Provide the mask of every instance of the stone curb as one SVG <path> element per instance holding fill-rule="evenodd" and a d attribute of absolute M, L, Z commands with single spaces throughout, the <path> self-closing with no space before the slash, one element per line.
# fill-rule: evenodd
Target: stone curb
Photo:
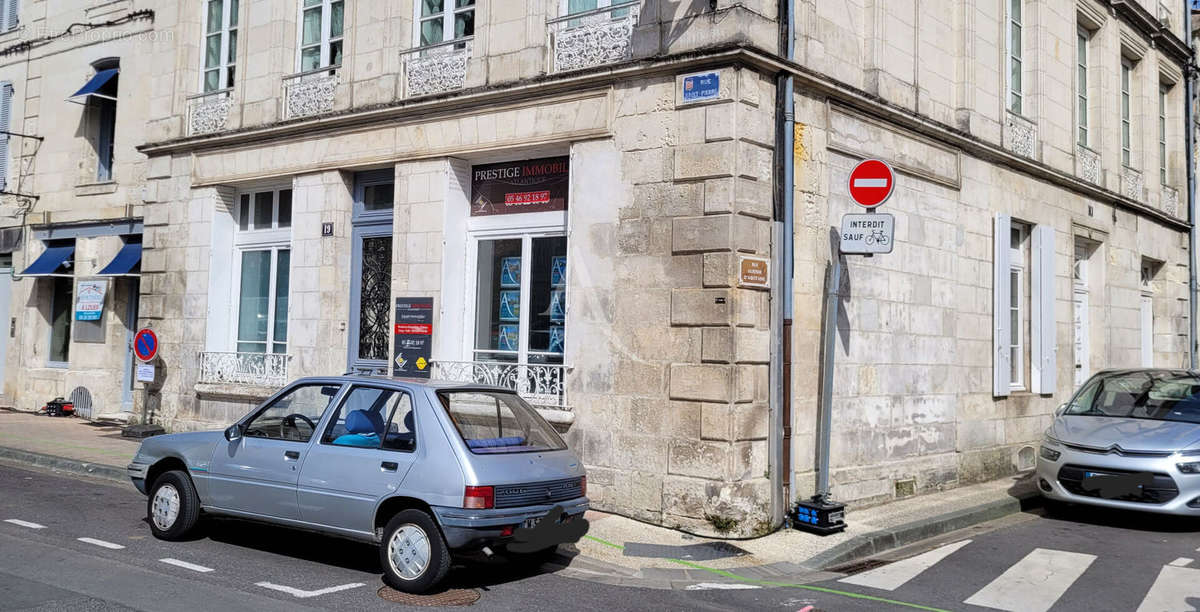
<path fill-rule="evenodd" d="M 29 451 L 0 446 L 0 460 L 6 460 L 16 463 L 28 464 L 37 467 L 97 478 L 131 485 L 126 468 L 104 464 L 88 462 Z"/>
<path fill-rule="evenodd" d="M 1041 505 L 1042 499 L 1037 492 L 1029 492 L 1013 497 L 981 503 L 975 506 L 886 529 L 861 535 L 839 544 L 800 563 L 806 567 L 822 570 L 841 565 L 914 543 L 922 540 L 996 519 Z"/>

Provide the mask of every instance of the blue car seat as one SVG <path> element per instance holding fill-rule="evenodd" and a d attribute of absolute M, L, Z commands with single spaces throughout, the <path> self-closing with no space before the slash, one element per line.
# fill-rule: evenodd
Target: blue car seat
<path fill-rule="evenodd" d="M 374 448 L 380 448 L 380 438 L 384 425 L 378 413 L 361 410 L 354 410 L 347 415 L 345 422 L 346 433 L 333 441 L 334 445 Z"/>

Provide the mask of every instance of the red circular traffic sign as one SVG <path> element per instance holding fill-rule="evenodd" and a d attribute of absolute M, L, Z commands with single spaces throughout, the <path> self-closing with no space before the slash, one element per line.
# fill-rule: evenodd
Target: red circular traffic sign
<path fill-rule="evenodd" d="M 136 333 L 133 342 L 135 356 L 141 361 L 146 362 L 153 360 L 157 353 L 158 347 L 158 340 L 156 335 L 151 329 L 143 328 Z"/>
<path fill-rule="evenodd" d="M 874 159 L 868 159 L 859 163 L 849 175 L 848 188 L 851 198 L 859 205 L 869 209 L 875 208 L 883 204 L 892 193 L 894 186 L 894 172 L 888 164 L 880 160 Z"/>

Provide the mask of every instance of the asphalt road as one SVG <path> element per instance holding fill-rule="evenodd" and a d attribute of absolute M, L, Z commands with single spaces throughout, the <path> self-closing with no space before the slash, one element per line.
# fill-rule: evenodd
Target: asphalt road
<path fill-rule="evenodd" d="M 448 586 L 479 592 L 475 608 L 537 610 L 782 610 L 811 612 L 853 610 L 1136 610 L 1143 612 L 1200 608 L 1200 521 L 1077 508 L 1058 515 L 1021 514 L 960 531 L 845 568 L 847 576 L 804 587 L 753 588 L 677 591 L 614 586 L 559 576 L 550 569 L 517 568 L 502 560 L 469 560 L 452 568 Z M 235 520 L 209 520 L 197 539 L 172 544 L 153 539 L 145 520 L 145 499 L 130 486 L 0 465 L 0 610 L 372 610 L 423 609 L 384 601 L 376 593 L 382 585 L 376 550 L 363 544 Z"/>

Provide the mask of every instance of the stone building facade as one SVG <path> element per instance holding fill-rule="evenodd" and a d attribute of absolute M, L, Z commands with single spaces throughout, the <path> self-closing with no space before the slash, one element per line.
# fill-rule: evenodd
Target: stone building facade
<path fill-rule="evenodd" d="M 112 2 L 5 1 L 0 36 L 0 131 L 0 167 L 4 184 L 0 194 L 0 258 L 0 377 L 5 404 L 24 410 L 36 410 L 57 396 L 74 399 L 82 415 L 127 418 L 135 406 L 134 360 L 130 348 L 139 299 L 138 255 L 142 238 L 143 192 L 146 158 L 136 148 L 147 140 L 145 120 L 156 102 L 154 91 L 170 92 L 170 83 L 155 82 L 155 58 L 175 55 L 169 33 L 158 30 L 159 21 L 170 18 L 171 2 Z"/>
<path fill-rule="evenodd" d="M 1187 363 L 1187 205 L 1184 174 L 1183 67 L 1189 59 L 1182 16 L 1155 2 L 1010 0 L 795 2 L 795 60 L 781 57 L 777 2 L 481 2 L 210 0 L 191 9 L 155 8 L 154 29 L 172 34 L 147 69 L 138 176 L 145 179 L 134 216 L 144 227 L 138 319 L 160 337 L 159 377 L 145 388 L 145 409 L 170 430 L 223 427 L 296 376 L 361 371 L 414 373 L 395 309 L 412 298 L 433 299 L 430 369 L 435 377 L 504 384 L 525 394 L 583 455 L 595 506 L 665 524 L 708 531 L 722 524 L 746 535 L 769 529 L 782 474 L 790 500 L 814 493 L 822 338 L 836 332 L 831 455 L 834 498 L 858 505 L 984 480 L 1030 467 L 1040 434 L 1080 377 L 1104 367 Z M 854 207 L 845 191 L 849 169 L 866 156 L 882 159 L 899 171 L 886 211 L 897 217 L 894 251 L 868 259 L 846 256 L 837 329 L 821 329 L 835 225 Z M 779 377 L 781 322 L 772 318 L 791 269 L 790 380 Z M 790 384 L 790 465 L 778 460 L 779 388 Z M 544 189 L 536 179 L 496 200 L 497 178 L 552 175 L 562 180 Z M 741 278 L 746 259 L 775 261 L 769 288 Z M 783 74 L 794 78 L 794 124 L 784 123 L 778 85 Z M 781 188 L 793 184 L 794 226 L 782 229 Z M 778 262 L 787 232 L 794 237 L 793 261 Z M 789 157 L 795 167 L 790 181 L 776 172 Z"/>

